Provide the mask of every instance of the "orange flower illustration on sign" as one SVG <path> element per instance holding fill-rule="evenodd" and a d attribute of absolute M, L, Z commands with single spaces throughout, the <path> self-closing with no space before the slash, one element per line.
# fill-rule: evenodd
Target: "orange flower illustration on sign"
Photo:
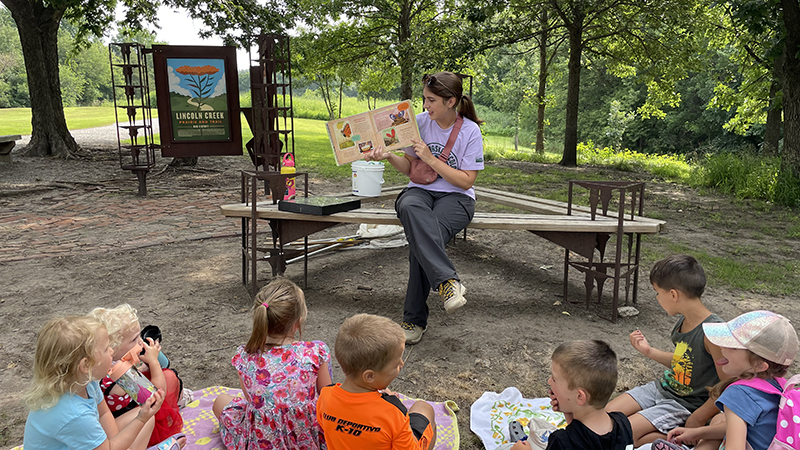
<path fill-rule="evenodd" d="M 218 73 L 219 69 L 211 65 L 199 66 L 193 66 L 183 65 L 174 70 L 187 78 L 187 82 L 190 87 L 189 89 L 197 101 L 197 110 L 199 111 L 204 103 L 203 101 L 208 98 L 213 89 L 216 80 L 214 75 Z"/>

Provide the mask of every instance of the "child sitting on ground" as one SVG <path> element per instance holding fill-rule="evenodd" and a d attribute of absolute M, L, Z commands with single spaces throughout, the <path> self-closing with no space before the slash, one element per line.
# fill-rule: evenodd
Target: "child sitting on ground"
<path fill-rule="evenodd" d="M 700 299 L 705 288 L 706 278 L 702 268 L 694 257 L 687 255 L 674 255 L 658 261 L 651 270 L 650 281 L 656 293 L 656 301 L 670 316 L 681 315 L 671 333 L 671 340 L 676 345 L 673 353 L 652 348 L 640 330 L 635 330 L 630 336 L 631 345 L 643 355 L 667 367 L 661 379 L 633 389 L 617 397 L 607 405 L 606 411 L 622 411 L 630 421 L 636 447 L 663 437 L 672 429 L 678 426 L 695 427 L 703 426 L 716 413 L 713 403 L 709 401 L 707 388 L 719 382 L 723 370 L 713 363 L 721 357 L 720 348 L 710 342 L 704 334 L 702 324 L 723 321 L 705 307 Z"/>
<path fill-rule="evenodd" d="M 139 359 L 148 366 L 141 371 L 156 387 L 164 391 L 164 403 L 155 417 L 155 426 L 149 440 L 150 446 L 182 432 L 183 422 L 178 405 L 182 392 L 182 384 L 174 370 L 162 368 L 159 358 L 161 347 L 160 342 L 149 339 L 145 343 L 141 337 L 141 328 L 136 310 L 130 304 L 122 304 L 112 309 L 95 308 L 88 314 L 103 323 L 108 331 L 110 343 L 113 350 L 113 359 L 115 363 L 133 350 L 138 354 L 144 350 Z M 100 383 L 105 399 L 119 427 L 123 427 L 137 416 L 139 406 L 110 376 L 105 376 Z"/>
<path fill-rule="evenodd" d="M 548 380 L 551 402 L 554 410 L 562 412 L 568 425 L 565 429 L 555 431 L 548 437 L 547 450 L 575 449 L 612 450 L 633 450 L 633 440 L 630 423 L 624 414 L 619 412 L 606 412 L 604 408 L 616 386 L 618 373 L 616 355 L 606 342 L 595 340 L 577 340 L 561 344 L 554 352 L 551 359 L 551 375 Z M 531 450 L 531 444 L 526 440 L 517 442 L 510 448 L 514 450 Z"/>
<path fill-rule="evenodd" d="M 105 402 L 97 380 L 105 376 L 112 364 L 112 354 L 107 331 L 101 322 L 89 317 L 70 316 L 51 320 L 44 325 L 37 338 L 34 360 L 34 370 L 32 386 L 24 397 L 30 410 L 25 427 L 23 442 L 24 450 L 109 449 L 119 450 L 123 449 L 144 450 L 153 427 L 152 417 L 159 409 L 163 401 L 163 391 L 158 390 L 137 410 L 135 418 L 119 429 Z"/>
<path fill-rule="evenodd" d="M 256 295 L 253 310 L 253 327 L 248 343 L 239 347 L 231 362 L 238 372 L 244 398 L 221 394 L 215 399 L 213 410 L 220 422 L 220 432 L 224 445 L 230 450 L 245 450 L 253 448 L 265 448 L 286 450 L 301 449 L 311 450 L 325 448 L 322 434 L 316 419 L 316 399 L 321 388 L 331 383 L 329 348 L 321 341 L 306 342 L 294 339 L 297 334 L 301 337 L 307 313 L 303 291 L 293 282 L 285 278 L 277 278 L 266 286 Z"/>
<path fill-rule="evenodd" d="M 435 441 L 435 413 L 431 405 L 420 400 L 407 409 L 397 397 L 386 388 L 398 375 L 403 366 L 402 356 L 405 348 L 405 334 L 400 326 L 387 318 L 368 314 L 359 314 L 345 320 L 338 331 L 335 343 L 335 355 L 346 377 L 344 383 L 323 387 L 317 406 L 317 418 L 324 432 L 328 450 L 352 450 L 363 449 L 378 450 L 433 449 Z"/>
<path fill-rule="evenodd" d="M 746 445 L 754 450 L 767 450 L 776 434 L 779 403 L 782 397 L 777 393 L 768 393 L 746 384 L 740 384 L 740 380 L 763 380 L 779 391 L 783 391 L 785 381 L 782 377 L 794 360 L 798 351 L 798 335 L 787 318 L 768 311 L 756 311 L 741 315 L 727 323 L 703 324 L 707 338 L 722 349 L 723 358 L 717 362 L 730 378 L 720 383 L 712 389 L 712 396 L 717 397 L 716 406 L 725 413 L 714 418 L 709 426 L 697 428 L 677 428 L 669 432 L 667 440 L 656 440 L 651 447 L 656 450 L 684 449 L 683 444 L 694 445 L 696 450 L 717 450 L 725 437 L 725 449 L 744 449 Z"/>

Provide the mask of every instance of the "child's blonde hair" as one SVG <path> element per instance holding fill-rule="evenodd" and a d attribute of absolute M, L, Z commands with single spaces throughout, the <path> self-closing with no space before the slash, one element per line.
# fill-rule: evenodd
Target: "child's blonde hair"
<path fill-rule="evenodd" d="M 570 389 L 584 389 L 589 396 L 589 405 L 599 409 L 604 408 L 616 386 L 618 377 L 617 360 L 616 354 L 606 342 L 598 340 L 576 340 L 563 343 L 554 351 L 551 360 L 560 366 Z"/>
<path fill-rule="evenodd" d="M 368 314 L 358 314 L 345 320 L 340 327 L 335 342 L 335 356 L 346 376 L 357 376 L 367 370 L 382 370 L 396 356 L 395 351 L 405 343 L 405 336 L 401 327 L 396 323 L 385 317 Z"/>
<path fill-rule="evenodd" d="M 38 334 L 34 359 L 34 371 L 32 385 L 24 396 L 27 406 L 32 410 L 49 408 L 55 405 L 63 394 L 70 392 L 75 386 L 89 384 L 90 378 L 79 380 L 78 371 L 80 361 L 86 358 L 90 367 L 96 363 L 95 357 L 96 333 L 105 326 L 95 318 L 80 316 L 69 316 L 50 320 L 44 325 Z"/>
<path fill-rule="evenodd" d="M 287 336 L 296 324 L 302 325 L 307 315 L 307 310 L 302 290 L 293 282 L 286 278 L 278 277 L 259 291 L 254 300 L 253 311 L 253 329 L 249 340 L 245 347 L 247 354 L 265 351 L 268 336 Z M 302 337 L 302 327 L 300 333 Z"/>
<path fill-rule="evenodd" d="M 124 333 L 135 329 L 139 324 L 137 312 L 130 304 L 122 304 L 112 309 L 102 308 L 96 308 L 90 311 L 88 315 L 102 322 L 108 331 L 110 347 L 116 352 L 122 342 Z"/>

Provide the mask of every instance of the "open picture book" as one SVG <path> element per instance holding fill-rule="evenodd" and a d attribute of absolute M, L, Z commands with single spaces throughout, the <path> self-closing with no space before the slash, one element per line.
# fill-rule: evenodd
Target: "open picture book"
<path fill-rule="evenodd" d="M 381 144 L 388 151 L 395 151 L 413 145 L 411 139 L 421 140 L 411 101 L 407 100 L 401 102 L 343 118 L 328 121 L 326 127 L 333 150 L 337 165 L 340 165 L 363 159 L 363 155 Z"/>

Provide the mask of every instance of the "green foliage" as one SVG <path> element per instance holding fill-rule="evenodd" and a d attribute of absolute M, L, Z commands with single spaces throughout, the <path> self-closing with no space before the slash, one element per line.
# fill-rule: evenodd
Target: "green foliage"
<path fill-rule="evenodd" d="M 612 167 L 619 170 L 628 171 L 646 171 L 654 175 L 670 181 L 675 181 L 687 183 L 694 178 L 696 169 L 690 163 L 686 162 L 685 157 L 676 155 L 649 155 L 627 149 L 621 151 L 617 151 L 609 147 L 598 148 L 590 141 L 586 143 L 578 143 L 578 163 L 583 164 L 588 164 Z"/>
<path fill-rule="evenodd" d="M 780 159 L 776 157 L 766 157 L 752 153 L 745 152 L 738 154 L 728 153 L 708 154 L 699 164 L 699 184 L 714 188 L 723 193 L 735 196 L 736 198 L 765 200 L 780 205 L 795 207 L 800 206 L 800 179 L 788 173 L 781 171 Z"/>
<path fill-rule="evenodd" d="M 326 121 L 330 120 L 327 111 L 324 100 L 317 90 L 306 90 L 302 96 L 297 96 L 293 98 L 293 102 L 294 118 L 300 118 L 322 120 Z M 344 97 L 342 101 L 342 117 L 348 116 L 365 112 L 371 109 L 365 100 L 360 100 L 353 97 Z M 396 102 L 397 101 L 378 100 L 378 106 L 385 106 Z M 421 112 L 421 105 L 414 105 L 415 110 L 415 114 Z"/>

